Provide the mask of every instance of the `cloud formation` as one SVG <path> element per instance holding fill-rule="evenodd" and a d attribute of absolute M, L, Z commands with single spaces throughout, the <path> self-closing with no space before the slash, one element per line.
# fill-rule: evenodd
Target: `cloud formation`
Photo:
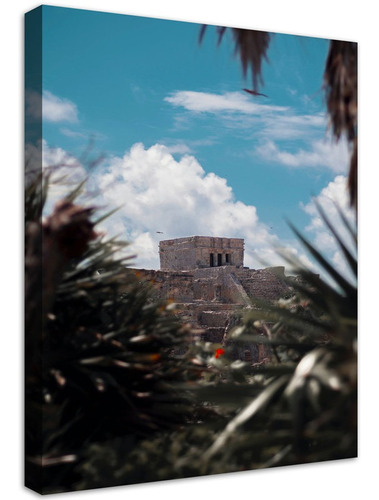
<path fill-rule="evenodd" d="M 71 101 L 57 96 L 46 90 L 43 92 L 42 101 L 43 119 L 47 121 L 54 122 L 62 122 L 62 121 L 74 123 L 78 121 L 78 113 L 77 106 Z"/>
<path fill-rule="evenodd" d="M 233 131 L 233 137 L 248 141 L 253 148 L 253 154 L 261 160 L 289 168 L 323 168 L 328 169 L 335 173 L 341 173 L 345 171 L 349 156 L 347 143 L 344 139 L 338 142 L 332 141 L 331 134 L 327 132 L 327 117 L 324 112 L 308 113 L 295 113 L 290 107 L 273 106 L 267 103 L 266 99 L 252 98 L 241 92 L 227 92 L 223 94 L 218 94 L 190 91 L 177 91 L 166 97 L 165 101 L 180 109 L 180 114 L 174 119 L 187 120 L 195 120 L 199 116 L 203 117 L 205 113 L 213 119 L 214 126 L 221 133 L 229 134 Z M 221 122 L 223 130 L 218 127 Z"/>
<path fill-rule="evenodd" d="M 31 117 L 38 120 L 43 119 L 44 121 L 57 123 L 60 122 L 67 122 L 74 123 L 78 122 L 78 113 L 77 106 L 71 101 L 67 99 L 61 98 L 53 94 L 49 90 L 44 90 L 41 96 L 38 92 L 32 91 L 27 91 L 25 96 L 26 104 L 26 113 Z"/>
<path fill-rule="evenodd" d="M 262 127 L 259 133 L 260 136 L 274 140 L 306 139 L 310 134 L 319 133 L 325 131 L 327 124 L 327 119 L 324 113 L 308 114 L 302 114 L 298 115 L 288 112 L 286 113 L 272 113 L 262 116 Z"/>
<path fill-rule="evenodd" d="M 355 215 L 354 210 L 350 207 L 347 189 L 346 177 L 342 175 L 338 175 L 316 196 L 316 200 L 322 207 L 329 220 L 340 236 L 345 244 L 354 255 L 355 249 L 351 236 L 339 217 L 336 205 L 340 207 L 352 227 L 355 227 Z M 325 225 L 313 201 L 305 205 L 301 205 L 302 209 L 310 216 L 310 224 L 305 228 L 317 247 L 322 253 L 330 255 L 330 260 L 344 276 L 349 276 L 353 279 L 350 271 L 334 238 Z"/>
<path fill-rule="evenodd" d="M 165 101 L 177 107 L 182 107 L 189 111 L 198 112 L 218 113 L 222 112 L 252 114 L 260 114 L 264 111 L 284 111 L 289 108 L 258 103 L 241 92 L 227 92 L 223 94 L 217 94 L 192 91 L 177 91 L 166 97 Z"/>
<path fill-rule="evenodd" d="M 107 164 L 89 174 L 80 162 L 60 148 L 51 148 L 44 141 L 40 149 L 29 148 L 39 160 L 42 152 L 43 167 L 54 172 L 52 179 L 58 183 L 53 185 L 48 198 L 45 213 L 49 213 L 56 201 L 62 197 L 84 178 L 88 176 L 87 189 L 79 202 L 103 207 L 104 212 L 119 206 L 119 211 L 104 221 L 101 228 L 109 235 L 118 235 L 132 244 L 128 248 L 128 254 L 137 254 L 134 264 L 136 267 L 159 268 L 158 245 L 160 240 L 195 235 L 203 235 L 245 238 L 245 264 L 254 268 L 263 266 L 262 260 L 269 265 L 283 264 L 273 247 L 279 241 L 258 218 L 256 207 L 235 200 L 232 190 L 225 179 L 211 173 L 206 174 L 199 162 L 192 156 L 186 155 L 177 161 L 165 146 L 158 144 L 146 149 L 140 142 L 136 144 L 122 157 L 112 157 Z M 64 184 L 58 181 L 64 177 Z"/>
<path fill-rule="evenodd" d="M 102 223 L 102 229 L 110 236 L 117 235 L 131 243 L 127 250 L 129 255 L 136 255 L 133 266 L 150 269 L 159 269 L 158 245 L 160 240 L 197 235 L 245 238 L 245 265 L 255 269 L 268 265 L 285 265 L 274 249 L 280 245 L 279 240 L 258 217 L 256 207 L 236 200 L 227 180 L 212 173 L 207 174 L 195 157 L 186 154 L 176 161 L 167 147 L 159 144 L 147 148 L 141 143 L 137 143 L 121 157 L 113 157 L 104 165 L 90 174 L 87 190 L 83 202 L 102 207 L 107 211 L 120 206 L 118 211 Z M 44 168 L 51 168 L 55 165 L 61 165 L 56 174 L 56 179 L 65 175 L 70 184 L 54 186 L 49 196 L 46 214 L 52 208 L 52 204 L 88 174 L 85 168 L 75 159 L 60 148 L 51 148 L 44 142 L 42 155 Z M 310 217 L 310 222 L 306 229 L 319 248 L 329 253 L 336 266 L 342 266 L 340 253 L 321 220 L 313 203 L 301 206 Z M 338 176 L 317 197 L 329 214 L 335 213 L 332 199 L 345 209 L 348 203 L 345 188 L 346 178 Z M 300 244 L 291 241 L 285 249 L 309 267 L 313 265 L 302 251 Z"/>
<path fill-rule="evenodd" d="M 48 197 L 44 209 L 44 214 L 49 214 L 51 211 L 55 202 L 61 199 L 71 191 L 82 181 L 87 178 L 87 174 L 86 170 L 79 160 L 59 147 L 49 147 L 46 141 L 42 140 L 36 145 L 27 143 L 25 147 L 25 170 L 27 183 L 41 174 L 41 169 L 49 173 L 49 188 Z"/>
<path fill-rule="evenodd" d="M 337 142 L 325 139 L 312 141 L 307 149 L 300 148 L 294 152 L 286 150 L 284 145 L 281 149 L 273 140 L 267 140 L 255 148 L 255 153 L 265 159 L 274 163 L 278 163 L 287 167 L 294 168 L 320 167 L 329 169 L 336 173 L 340 173 L 346 171 L 346 165 L 348 164 L 349 154 L 347 142 L 343 140 Z"/>
<path fill-rule="evenodd" d="M 235 200 L 232 190 L 225 179 L 211 173 L 206 174 L 203 168 L 193 156 L 185 155 L 177 162 L 165 146 L 157 144 L 147 149 L 141 144 L 135 144 L 122 158 L 116 157 L 112 158 L 106 170 L 98 174 L 96 178 L 102 204 L 109 206 L 122 206 L 107 224 L 107 229 L 112 233 L 120 233 L 133 242 L 131 250 L 138 254 L 138 265 L 150 268 L 158 268 L 158 240 L 195 235 L 203 235 L 245 238 L 247 251 L 246 260 L 247 266 L 259 265 L 252 252 L 257 249 L 263 254 L 263 248 L 270 248 L 275 238 L 269 232 L 265 225 L 259 221 L 255 207 Z"/>

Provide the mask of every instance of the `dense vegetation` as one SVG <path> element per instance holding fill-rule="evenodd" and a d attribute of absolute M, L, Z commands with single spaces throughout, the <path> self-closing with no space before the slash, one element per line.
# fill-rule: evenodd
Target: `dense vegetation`
<path fill-rule="evenodd" d="M 35 489 L 50 492 L 159 480 L 356 456 L 356 339 L 357 291 L 299 234 L 304 243 L 334 281 L 331 285 L 304 268 L 297 268 L 301 279 L 291 283 L 294 293 L 292 298 L 273 305 L 259 303 L 244 319 L 244 324 L 231 331 L 233 343 L 247 341 L 270 346 L 271 362 L 256 366 L 228 359 L 228 348 L 218 356 L 213 345 L 200 343 L 191 328 L 177 323 L 170 303 L 157 302 L 148 283 L 139 281 L 135 274 L 127 271 L 127 259 L 115 257 L 124 243 L 96 235 L 95 210 L 74 205 L 75 192 L 57 205 L 52 214 L 41 224 L 41 216 L 48 177 L 31 182 L 26 195 L 26 295 L 26 343 L 27 483 Z M 356 274 L 356 260 L 331 226 L 351 268 Z M 355 233 L 341 213 L 342 221 L 355 241 Z"/>

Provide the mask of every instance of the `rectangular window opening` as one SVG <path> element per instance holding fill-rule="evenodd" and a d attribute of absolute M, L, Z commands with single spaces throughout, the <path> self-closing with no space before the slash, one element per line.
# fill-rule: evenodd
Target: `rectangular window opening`
<path fill-rule="evenodd" d="M 217 264 L 218 266 L 222 266 L 222 254 L 219 253 L 217 256 Z"/>
<path fill-rule="evenodd" d="M 214 267 L 214 256 L 212 252 L 210 255 L 210 267 Z"/>

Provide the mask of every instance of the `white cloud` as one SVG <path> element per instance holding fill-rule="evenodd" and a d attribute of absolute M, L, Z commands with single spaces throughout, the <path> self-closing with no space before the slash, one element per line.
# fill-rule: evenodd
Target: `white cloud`
<path fill-rule="evenodd" d="M 119 234 L 133 243 L 127 250 L 138 255 L 135 265 L 139 267 L 152 268 L 159 268 L 158 247 L 159 240 L 195 235 L 203 235 L 245 238 L 245 264 L 251 267 L 262 267 L 261 259 L 265 259 L 270 264 L 278 264 L 281 260 L 272 249 L 277 239 L 258 218 L 256 207 L 235 200 L 232 190 L 225 179 L 211 173 L 206 174 L 203 168 L 193 156 L 185 155 L 177 162 L 165 146 L 157 144 L 147 149 L 141 144 L 135 144 L 122 158 L 116 157 L 111 159 L 106 169 L 98 172 L 92 181 L 98 186 L 100 195 L 95 203 L 109 208 L 121 205 L 121 209 L 103 224 L 109 234 Z"/>
<path fill-rule="evenodd" d="M 49 122 L 69 122 L 74 123 L 78 122 L 78 112 L 77 107 L 74 103 L 67 99 L 61 98 L 51 93 L 50 91 L 44 90 L 42 96 L 38 92 L 32 91 L 27 91 L 25 96 L 26 104 L 26 113 L 31 117 L 38 120 L 42 119 Z"/>
<path fill-rule="evenodd" d="M 273 114 L 269 114 L 262 117 L 262 128 L 259 132 L 259 136 L 272 140 L 277 139 L 283 140 L 296 139 L 307 139 L 309 135 L 325 131 L 327 124 L 327 119 L 325 115 L 321 113 L 313 114 L 296 115 L 288 113 L 277 113 Z"/>
<path fill-rule="evenodd" d="M 225 179 L 211 173 L 207 174 L 194 156 L 186 155 L 176 161 L 167 147 L 158 144 L 146 149 L 141 143 L 137 143 L 122 157 L 112 157 L 105 166 L 91 173 L 89 187 L 96 186 L 96 193 L 87 193 L 84 202 L 103 207 L 106 211 L 120 206 L 120 210 L 103 222 L 101 227 L 110 235 L 117 235 L 132 244 L 127 249 L 128 255 L 137 254 L 133 266 L 151 269 L 159 269 L 158 245 L 160 240 L 195 235 L 203 235 L 245 238 L 245 265 L 255 269 L 268 265 L 286 265 L 274 249 L 279 246 L 279 239 L 268 231 L 268 227 L 259 220 L 256 207 L 235 200 L 232 189 Z M 45 142 L 43 148 L 43 164 L 46 169 L 61 164 L 55 175 L 60 176 L 67 174 L 72 183 L 68 186 L 56 185 L 50 195 L 48 205 L 49 210 L 55 201 L 86 176 L 86 171 L 78 161 L 60 148 L 49 148 Z M 342 260 L 335 245 L 322 224 L 314 205 L 310 203 L 301 207 L 311 218 L 307 230 L 321 248 L 329 253 L 336 267 Z M 344 176 L 339 176 L 317 196 L 329 215 L 333 212 L 331 199 L 335 199 L 344 210 L 347 204 Z M 288 242 L 286 250 L 306 265 L 312 267 L 310 260 L 305 256 L 300 244 L 296 242 Z"/>
<path fill-rule="evenodd" d="M 309 149 L 299 149 L 295 152 L 290 152 L 284 149 L 280 149 L 274 141 L 268 140 L 259 145 L 254 152 L 261 157 L 273 163 L 278 163 L 287 167 L 294 168 L 305 168 L 310 167 L 327 168 L 336 173 L 340 173 L 345 172 L 349 159 L 349 152 L 347 142 L 343 140 L 337 142 L 325 139 L 312 141 Z"/>
<path fill-rule="evenodd" d="M 246 95 L 240 92 L 229 92 L 222 94 L 215 94 L 202 92 L 188 91 L 178 91 L 163 99 L 167 102 L 178 107 L 183 107 L 189 111 L 198 112 L 218 113 L 223 112 L 236 112 L 246 114 L 260 114 L 264 111 L 284 111 L 288 108 L 278 106 L 274 106 L 258 103 L 254 101 Z"/>
<path fill-rule="evenodd" d="M 336 205 L 340 207 L 352 227 L 355 227 L 355 212 L 350 206 L 346 183 L 347 179 L 342 175 L 338 175 L 335 179 L 326 186 L 316 197 L 316 201 L 320 204 L 329 220 L 345 244 L 354 255 L 355 250 L 352 238 L 338 214 Z M 326 226 L 321 217 L 314 202 L 311 202 L 305 205 L 301 205 L 302 208 L 311 218 L 306 230 L 312 238 L 315 245 L 322 253 L 330 256 L 330 260 L 336 267 L 339 271 L 353 279 L 349 269 L 341 251 L 330 231 Z"/>
<path fill-rule="evenodd" d="M 349 154 L 346 140 L 334 141 L 327 129 L 327 116 L 324 112 L 297 114 L 289 107 L 273 106 L 265 103 L 264 99 L 252 98 L 242 92 L 228 92 L 220 94 L 190 91 L 177 91 L 166 97 L 165 101 L 187 113 L 175 116 L 174 120 L 187 121 L 206 114 L 216 120 L 215 127 L 222 126 L 225 133 L 238 132 L 234 137 L 242 138 L 257 144 L 253 152 L 267 161 L 293 168 L 317 167 L 329 169 L 336 173 L 345 172 Z M 294 151 L 294 144 L 298 146 Z"/>
<path fill-rule="evenodd" d="M 348 214 L 350 221 L 354 221 L 354 213 L 349 204 L 349 199 L 348 195 L 346 177 L 342 175 L 338 175 L 320 192 L 316 199 L 328 214 L 332 213 L 337 215 L 335 207 L 336 204 Z M 312 223 L 306 228 L 309 230 L 317 230 L 321 225 L 321 220 L 318 214 L 317 208 L 313 202 L 306 205 L 302 205 L 303 210 L 312 217 Z"/>
<path fill-rule="evenodd" d="M 54 122 L 60 122 L 64 121 L 69 122 L 78 122 L 78 111 L 76 105 L 68 99 L 61 98 L 52 94 L 52 93 L 46 90 L 43 91 L 42 106 L 42 111 L 43 119 L 47 121 Z"/>
<path fill-rule="evenodd" d="M 306 114 L 294 114 L 292 109 L 288 107 L 270 105 L 260 98 L 253 98 L 241 92 L 228 92 L 220 94 L 190 91 L 178 91 L 163 99 L 176 107 L 197 114 L 207 113 L 223 121 L 223 125 L 229 129 L 249 129 L 254 130 L 254 136 L 262 138 L 279 139 L 304 139 L 315 133 L 319 135 L 326 129 L 327 119 L 324 113 Z M 176 128 L 182 128 L 183 124 L 188 125 L 189 115 L 180 114 L 174 117 Z"/>
<path fill-rule="evenodd" d="M 61 199 L 70 192 L 82 181 L 87 177 L 86 171 L 82 164 L 73 156 L 69 154 L 61 148 L 55 148 L 49 147 L 46 141 L 42 140 L 36 145 L 30 144 L 26 144 L 25 148 L 26 174 L 28 181 L 40 174 L 42 169 L 50 174 L 49 183 L 48 199 L 45 205 L 44 212 L 46 214 L 50 213 L 56 201 Z"/>

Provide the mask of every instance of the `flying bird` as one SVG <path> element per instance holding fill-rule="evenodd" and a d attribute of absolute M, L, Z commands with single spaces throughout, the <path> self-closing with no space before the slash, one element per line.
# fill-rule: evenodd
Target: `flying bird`
<path fill-rule="evenodd" d="M 259 96 L 268 97 L 266 94 L 260 93 L 254 90 L 252 90 L 244 88 L 243 91 L 244 91 L 250 94 L 255 96 Z"/>
<path fill-rule="evenodd" d="M 156 231 L 157 234 L 164 234 L 164 233 L 160 231 Z"/>

